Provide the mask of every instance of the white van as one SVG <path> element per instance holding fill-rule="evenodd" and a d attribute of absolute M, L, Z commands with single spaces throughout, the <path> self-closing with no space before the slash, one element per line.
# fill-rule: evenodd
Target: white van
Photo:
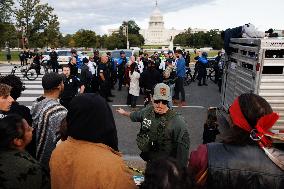
<path fill-rule="evenodd" d="M 227 111 L 235 98 L 243 93 L 254 93 L 259 95 L 266 99 L 270 104 L 275 112 L 279 113 L 280 118 L 272 129 L 273 132 L 284 135 L 284 38 L 232 38 L 230 41 L 230 47 L 233 52 L 229 55 L 225 55 L 225 64 L 221 95 L 221 103 L 224 110 Z"/>

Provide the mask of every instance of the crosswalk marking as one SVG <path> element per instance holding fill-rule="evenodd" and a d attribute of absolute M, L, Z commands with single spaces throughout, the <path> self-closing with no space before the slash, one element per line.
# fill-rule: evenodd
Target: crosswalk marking
<path fill-rule="evenodd" d="M 30 108 L 34 100 L 43 94 L 42 81 L 42 79 L 43 75 L 39 75 L 37 79 L 31 81 L 24 77 L 22 73 L 17 69 L 15 73 L 16 76 L 20 77 L 20 78 L 24 84 L 25 88 L 25 89 L 22 93 L 21 97 L 20 97 L 16 100 L 21 104 L 25 105 Z M 13 67 L 12 65 L 1 65 L 0 67 L 0 71 L 1 75 L 6 75 L 10 74 Z"/>
<path fill-rule="evenodd" d="M 44 91 L 42 90 L 25 90 L 21 93 L 24 94 L 39 94 L 37 95 L 43 94 Z"/>

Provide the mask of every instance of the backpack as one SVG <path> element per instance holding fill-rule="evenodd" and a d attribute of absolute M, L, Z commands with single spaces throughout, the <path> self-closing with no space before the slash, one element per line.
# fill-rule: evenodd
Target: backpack
<path fill-rule="evenodd" d="M 167 79 L 170 77 L 172 70 L 173 72 L 173 67 L 169 66 L 168 65 L 163 73 L 164 78 Z"/>

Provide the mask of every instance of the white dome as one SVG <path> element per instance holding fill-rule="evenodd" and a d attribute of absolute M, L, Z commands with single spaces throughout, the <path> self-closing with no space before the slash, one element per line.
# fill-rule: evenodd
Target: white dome
<path fill-rule="evenodd" d="M 161 12 L 158 7 L 155 7 L 154 11 L 152 12 L 151 16 L 155 17 L 159 17 L 162 16 Z"/>

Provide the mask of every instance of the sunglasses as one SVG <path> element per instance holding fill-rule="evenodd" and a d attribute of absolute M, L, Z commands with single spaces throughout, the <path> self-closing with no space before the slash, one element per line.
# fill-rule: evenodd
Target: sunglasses
<path fill-rule="evenodd" d="M 155 105 L 156 104 L 159 104 L 161 101 L 163 105 L 167 105 L 168 103 L 168 101 L 166 100 L 154 100 Z"/>

